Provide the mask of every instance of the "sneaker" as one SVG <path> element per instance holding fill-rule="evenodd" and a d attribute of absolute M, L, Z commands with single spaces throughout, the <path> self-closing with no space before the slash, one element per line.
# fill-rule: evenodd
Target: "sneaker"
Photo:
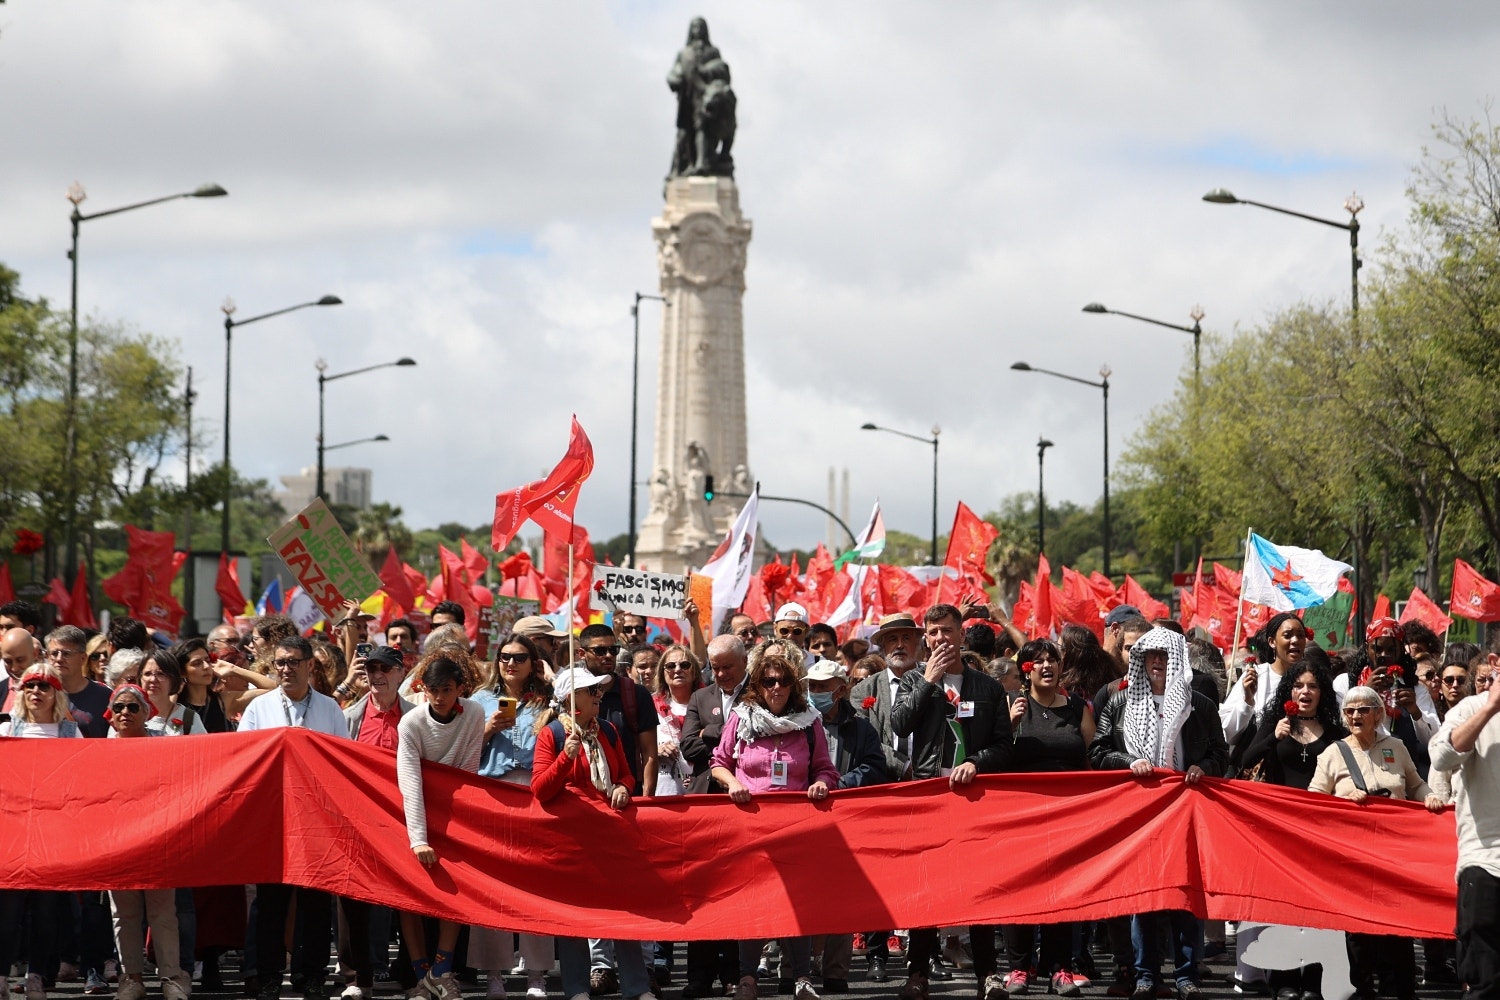
<path fill-rule="evenodd" d="M 117 1000 L 144 1000 L 146 993 L 144 983 L 129 976 L 122 976 L 119 985 L 116 996 Z"/>
<path fill-rule="evenodd" d="M 852 950 L 855 957 L 862 957 L 865 953 L 867 949 L 864 934 L 860 932 L 855 932 L 853 936 L 852 945 Z"/>
<path fill-rule="evenodd" d="M 545 975 L 531 972 L 528 976 L 528 984 L 526 992 L 526 1000 L 545 1000 L 546 992 Z"/>
<path fill-rule="evenodd" d="M 188 1000 L 188 989 L 180 980 L 172 978 L 161 979 L 160 988 L 163 1000 Z"/>
<path fill-rule="evenodd" d="M 749 980 L 741 980 L 734 989 L 733 1000 L 757 1000 L 758 994 L 758 987 L 756 982 Z"/>
<path fill-rule="evenodd" d="M 757 979 L 769 978 L 770 974 L 769 961 L 763 956 L 758 963 L 755 975 Z"/>
<path fill-rule="evenodd" d="M 1006 978 L 995 972 L 986 977 L 982 985 L 982 1000 L 1003 1000 L 1008 995 L 1006 987 Z"/>
<path fill-rule="evenodd" d="M 462 1000 L 462 992 L 451 972 L 435 978 L 430 971 L 424 977 L 420 985 L 435 1000 Z"/>
<path fill-rule="evenodd" d="M 90 969 L 87 974 L 85 987 L 83 993 L 90 995 L 108 994 L 109 989 L 108 984 L 103 976 L 96 970 Z M 0 992 L 3 992 L 3 987 L 0 987 Z"/>
<path fill-rule="evenodd" d="M 403 990 L 403 995 L 406 1000 L 425 1000 L 427 993 L 425 988 L 421 982 Z"/>
<path fill-rule="evenodd" d="M 597 968 L 590 971 L 590 987 L 589 992 L 591 996 L 608 995 L 619 991 L 619 983 L 617 975 L 613 969 L 605 968 Z"/>
<path fill-rule="evenodd" d="M 929 980 L 918 975 L 910 975 L 905 983 L 898 992 L 898 1000 L 928 1000 L 929 992 Z"/>
<path fill-rule="evenodd" d="M 1003 978 L 1004 991 L 1009 995 L 1019 995 L 1027 992 L 1029 984 L 1029 973 L 1023 969 L 1014 969 Z"/>
<path fill-rule="evenodd" d="M 321 979 L 316 981 L 305 980 L 301 990 L 303 1000 L 328 1000 L 328 988 Z"/>
<path fill-rule="evenodd" d="M 1204 1000 L 1205 994 L 1197 983 L 1191 981 L 1187 981 L 1178 985 L 1177 990 L 1177 995 L 1180 1000 Z"/>
<path fill-rule="evenodd" d="M 893 934 L 887 938 L 887 950 L 892 954 L 898 954 L 904 952 L 904 945 L 902 939 L 898 936 Z"/>
<path fill-rule="evenodd" d="M 1136 985 L 1130 996 L 1132 1000 L 1155 1000 L 1156 996 L 1156 989 L 1155 984 L 1148 980 L 1140 980 Z"/>
<path fill-rule="evenodd" d="M 486 997 L 490 1000 L 504 1000 L 507 996 L 506 984 L 503 977 L 497 970 L 493 970 L 487 977 Z"/>
<path fill-rule="evenodd" d="M 104 977 L 107 982 L 116 982 L 119 978 L 119 965 L 116 959 L 111 958 L 106 960 L 104 967 Z"/>
<path fill-rule="evenodd" d="M 42 977 L 33 973 L 26 976 L 23 987 L 26 1000 L 44 1000 L 47 992 Z M 141 996 L 144 996 L 144 987 L 141 987 Z"/>
<path fill-rule="evenodd" d="M 819 996 L 810 980 L 804 979 L 798 979 L 795 985 L 793 994 L 794 1000 L 819 1000 Z"/>
<path fill-rule="evenodd" d="M 349 983 L 340 994 L 341 1000 L 367 1000 L 367 994 L 365 990 L 355 983 Z"/>
<path fill-rule="evenodd" d="M 1069 997 L 1078 997 L 1082 991 L 1073 974 L 1063 969 L 1052 976 L 1050 982 L 1050 991 L 1058 996 Z"/>

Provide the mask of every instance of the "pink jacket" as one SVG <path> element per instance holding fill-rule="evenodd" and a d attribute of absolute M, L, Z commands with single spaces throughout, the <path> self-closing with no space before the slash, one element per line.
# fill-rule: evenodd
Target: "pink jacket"
<path fill-rule="evenodd" d="M 788 791 L 805 792 L 813 781 L 822 780 L 831 790 L 838 787 L 840 775 L 830 758 L 826 737 L 820 722 L 815 720 L 810 728 L 813 734 L 811 761 L 809 761 L 809 744 L 805 730 L 763 737 L 753 741 L 745 747 L 737 762 L 733 756 L 736 740 L 737 720 L 732 717 L 726 720 L 724 732 L 712 756 L 712 765 L 731 770 L 738 781 L 753 793 Z M 783 786 L 773 786 L 771 777 L 772 760 L 778 757 L 788 762 L 787 783 Z"/>

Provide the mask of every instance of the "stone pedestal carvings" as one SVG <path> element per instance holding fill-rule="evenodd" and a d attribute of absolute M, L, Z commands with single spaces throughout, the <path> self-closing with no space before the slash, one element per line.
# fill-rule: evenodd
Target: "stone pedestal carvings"
<path fill-rule="evenodd" d="M 662 216 L 651 223 L 657 247 L 661 294 L 665 297 L 660 345 L 654 454 L 650 470 L 650 508 L 639 530 L 637 565 L 654 571 L 677 572 L 702 563 L 724 535 L 743 501 L 728 497 L 709 505 L 702 499 L 706 476 L 713 476 L 717 492 L 749 493 L 752 482 L 747 453 L 742 302 L 747 249 L 752 227 L 740 212 L 737 188 L 731 177 L 671 177 Z"/>

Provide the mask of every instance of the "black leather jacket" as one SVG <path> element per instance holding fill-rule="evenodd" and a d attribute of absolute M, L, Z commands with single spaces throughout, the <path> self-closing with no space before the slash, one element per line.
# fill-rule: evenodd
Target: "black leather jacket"
<path fill-rule="evenodd" d="M 926 680 L 922 664 L 907 671 L 902 678 L 891 718 L 891 731 L 900 736 L 913 735 L 911 761 L 913 779 L 939 777 L 949 707 L 942 684 L 935 685 Z M 981 672 L 965 667 L 960 684 L 959 700 L 974 703 L 973 717 L 958 720 L 964 734 L 968 757 L 980 773 L 996 773 L 1005 770 L 1012 752 L 1013 738 L 1003 690 L 999 682 Z"/>
<path fill-rule="evenodd" d="M 1227 764 L 1228 752 L 1215 703 L 1194 691 L 1191 712 L 1181 732 L 1184 768 L 1196 765 L 1208 776 L 1223 777 Z M 1123 689 L 1112 694 L 1096 722 L 1095 737 L 1088 751 L 1094 769 L 1129 769 L 1133 758 L 1126 750 L 1123 727 L 1128 691 Z"/>

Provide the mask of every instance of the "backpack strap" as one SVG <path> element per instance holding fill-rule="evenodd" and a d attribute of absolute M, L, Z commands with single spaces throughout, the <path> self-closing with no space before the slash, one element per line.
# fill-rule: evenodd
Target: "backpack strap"
<path fill-rule="evenodd" d="M 1357 789 L 1368 794 L 1369 790 L 1364 778 L 1351 749 L 1345 740 L 1339 739 L 1336 743 L 1350 773 L 1351 780 Z"/>
<path fill-rule="evenodd" d="M 192 732 L 193 724 L 197 716 L 194 708 L 187 705 L 180 705 L 183 710 L 182 725 L 182 733 L 189 736 Z"/>

